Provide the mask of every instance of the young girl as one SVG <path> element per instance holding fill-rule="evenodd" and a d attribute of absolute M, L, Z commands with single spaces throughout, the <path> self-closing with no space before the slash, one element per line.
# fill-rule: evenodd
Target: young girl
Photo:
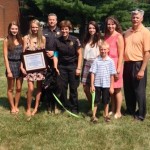
<path fill-rule="evenodd" d="M 7 85 L 8 85 L 7 90 L 7 94 L 10 105 L 10 113 L 15 114 L 17 114 L 19 111 L 18 106 L 20 98 L 21 93 L 22 81 L 22 77 L 20 68 L 21 62 L 21 57 L 23 49 L 22 45 L 23 43 L 22 38 L 19 31 L 19 25 L 17 24 L 18 23 L 14 21 L 10 23 L 8 27 L 8 35 L 6 39 L 4 41 L 3 47 L 4 61 L 6 69 Z M 16 91 L 16 92 L 13 98 L 14 87 L 15 85 Z"/>
<path fill-rule="evenodd" d="M 33 115 L 37 112 L 41 95 L 41 85 L 43 79 L 44 81 L 44 73 L 43 71 L 30 73 L 26 73 L 25 69 L 22 67 L 21 67 L 23 74 L 26 75 L 25 80 L 27 80 L 28 84 L 27 101 L 27 111 L 26 113 L 28 116 Z M 24 46 L 23 48 L 24 52 L 28 50 L 29 51 L 37 51 L 45 48 L 45 41 L 46 41 L 44 36 L 42 36 L 42 33 L 39 21 L 35 19 L 36 20 L 32 20 L 30 24 L 29 34 L 24 37 Z M 34 82 L 37 81 L 36 101 L 34 110 L 33 110 L 31 114 L 31 107 L 32 97 L 34 89 Z"/>
<path fill-rule="evenodd" d="M 90 105 L 91 105 L 91 101 L 90 84 L 90 74 L 89 70 L 91 66 L 91 65 L 96 57 L 99 55 L 99 48 L 98 44 L 100 43 L 100 33 L 98 25 L 95 21 L 90 21 L 88 25 L 86 34 L 84 40 L 84 56 L 83 54 L 84 59 L 82 73 L 82 80 L 81 80 L 82 82 L 84 91 L 86 96 L 88 100 Z"/>

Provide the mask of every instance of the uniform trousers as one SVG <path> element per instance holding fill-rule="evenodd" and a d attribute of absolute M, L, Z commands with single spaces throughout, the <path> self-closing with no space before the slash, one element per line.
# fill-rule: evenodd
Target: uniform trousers
<path fill-rule="evenodd" d="M 146 93 L 147 75 L 147 69 L 145 69 L 144 76 L 141 80 L 138 80 L 136 76 L 139 71 L 141 67 L 143 62 L 141 61 L 126 61 L 124 64 L 123 80 L 124 82 L 124 92 L 126 104 L 127 110 L 131 115 L 136 115 L 142 119 L 144 119 L 146 114 Z M 138 104 L 138 108 L 136 111 L 136 102 Z"/>
<path fill-rule="evenodd" d="M 62 65 L 58 66 L 58 67 L 60 74 L 60 76 L 58 76 L 58 82 L 60 89 L 61 92 L 60 99 L 62 101 L 63 105 L 69 109 L 73 112 L 78 112 L 78 94 L 77 89 L 79 85 L 79 76 L 76 76 L 76 65 Z M 67 99 L 67 92 L 69 86 L 69 102 Z"/>

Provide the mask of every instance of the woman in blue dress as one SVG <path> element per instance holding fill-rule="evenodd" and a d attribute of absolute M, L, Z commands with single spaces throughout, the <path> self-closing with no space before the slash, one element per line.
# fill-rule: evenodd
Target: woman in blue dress
<path fill-rule="evenodd" d="M 3 48 L 4 61 L 6 69 L 7 85 L 7 94 L 10 105 L 10 113 L 12 114 L 16 114 L 20 111 L 19 110 L 18 106 L 21 94 L 22 82 L 22 76 L 20 68 L 21 62 L 21 57 L 23 50 L 23 43 L 22 38 L 19 31 L 19 25 L 17 24 L 18 23 L 14 21 L 10 23 L 8 27 L 8 34 L 7 38 L 4 39 Z M 14 95 L 13 94 L 14 90 L 14 86 L 16 91 Z"/>

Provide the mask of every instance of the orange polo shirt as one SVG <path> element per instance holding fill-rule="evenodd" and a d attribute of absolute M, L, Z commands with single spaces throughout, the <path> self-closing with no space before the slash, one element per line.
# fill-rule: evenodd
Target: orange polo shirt
<path fill-rule="evenodd" d="M 150 51 L 150 32 L 147 28 L 142 25 L 136 30 L 134 30 L 131 28 L 126 31 L 124 36 L 125 44 L 124 60 L 127 61 L 141 61 L 143 60 L 144 52 L 149 51 Z"/>

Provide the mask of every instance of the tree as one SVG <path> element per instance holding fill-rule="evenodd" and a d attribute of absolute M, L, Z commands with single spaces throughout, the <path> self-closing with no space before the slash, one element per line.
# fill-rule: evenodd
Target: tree
<path fill-rule="evenodd" d="M 106 17 L 113 15 L 117 17 L 122 26 L 124 30 L 130 26 L 131 25 L 130 20 L 130 13 L 133 9 L 137 8 L 141 8 L 145 10 L 145 22 L 148 26 L 149 22 L 149 18 L 150 12 L 149 13 L 150 8 L 150 4 L 145 0 L 145 2 L 138 0 L 140 1 L 134 0 L 87 0 L 25 0 L 29 3 L 32 3 L 29 1 L 32 1 L 38 10 L 41 11 L 42 17 L 45 19 L 42 20 L 46 21 L 47 19 L 47 15 L 52 12 L 57 14 L 58 18 L 58 20 L 69 19 L 75 25 L 80 25 L 81 29 L 81 36 L 84 31 L 85 27 L 90 20 L 94 20 L 100 23 L 101 25 L 102 26 Z M 35 16 L 37 15 L 36 13 Z"/>

